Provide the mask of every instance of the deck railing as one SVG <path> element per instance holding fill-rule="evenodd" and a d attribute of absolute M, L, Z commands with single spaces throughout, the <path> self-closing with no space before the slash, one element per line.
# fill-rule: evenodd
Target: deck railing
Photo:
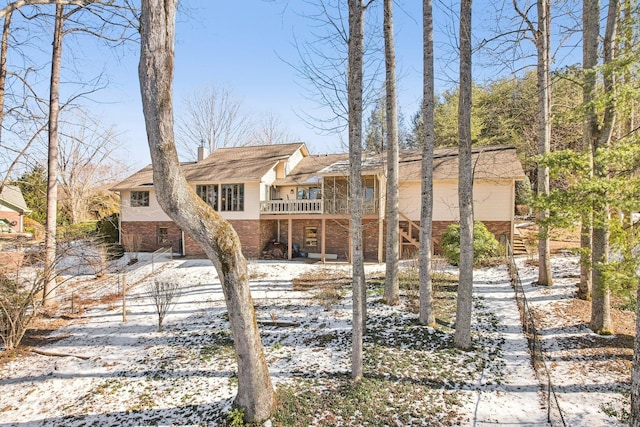
<path fill-rule="evenodd" d="M 301 200 L 277 200 L 265 201 L 261 203 L 261 213 L 268 214 L 285 214 L 308 213 L 316 213 L 320 214 L 323 213 L 323 205 L 322 200 L 314 200 L 305 199 Z"/>
<path fill-rule="evenodd" d="M 349 215 L 349 200 L 312 199 L 314 200 L 305 199 L 300 200 L 274 200 L 261 202 L 261 214 L 332 214 Z M 376 200 L 368 199 L 363 202 L 363 213 L 366 215 L 372 215 L 378 213 L 378 204 Z"/>

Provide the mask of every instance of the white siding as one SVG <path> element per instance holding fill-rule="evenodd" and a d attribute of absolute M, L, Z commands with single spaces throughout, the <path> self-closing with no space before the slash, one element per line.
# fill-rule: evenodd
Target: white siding
<path fill-rule="evenodd" d="M 474 182 L 474 215 L 476 220 L 483 221 L 511 221 L 514 205 L 512 190 L 513 183 L 509 180 L 494 180 L 490 181 Z M 434 206 L 433 221 L 455 221 L 459 220 L 457 181 L 436 181 L 434 185 Z M 420 221 L 420 210 L 421 186 L 420 182 L 413 181 L 401 183 L 400 187 L 399 204 L 400 211 L 414 221 Z"/>
<path fill-rule="evenodd" d="M 264 184 L 268 185 L 272 185 L 274 181 L 276 178 L 276 172 L 275 168 L 273 168 L 263 176 L 262 181 Z"/>
<path fill-rule="evenodd" d="M 9 208 L 10 207 L 3 205 L 5 204 L 0 203 L 0 212 L 17 212 L 16 210 Z"/>
<path fill-rule="evenodd" d="M 149 207 L 130 207 L 130 191 L 121 191 L 121 220 L 129 222 L 146 221 L 171 221 L 169 217 L 163 212 L 156 199 L 154 190 L 150 188 L 151 189 L 140 191 L 149 191 L 150 194 L 149 199 Z"/>
<path fill-rule="evenodd" d="M 294 152 L 289 158 L 286 164 L 285 174 L 288 175 L 298 164 L 303 158 L 304 156 L 301 149 L 300 148 Z"/>
<path fill-rule="evenodd" d="M 130 191 L 125 191 L 121 192 L 121 220 L 126 222 L 131 221 L 172 221 L 162 210 L 157 201 L 153 189 L 149 189 L 150 195 L 150 202 L 148 207 L 130 207 Z M 259 219 L 261 187 L 260 183 L 256 182 L 244 183 L 244 211 L 238 212 L 220 212 L 224 219 Z"/>

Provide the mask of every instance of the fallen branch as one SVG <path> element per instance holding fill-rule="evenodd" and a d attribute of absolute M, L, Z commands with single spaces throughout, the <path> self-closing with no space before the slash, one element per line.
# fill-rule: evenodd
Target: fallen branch
<path fill-rule="evenodd" d="M 258 321 L 257 323 L 261 325 L 266 326 L 284 327 L 299 326 L 299 322 L 281 321 Z"/>
<path fill-rule="evenodd" d="M 36 349 L 31 349 L 30 351 L 34 353 L 46 356 L 59 357 L 73 357 L 78 358 L 83 360 L 87 360 L 91 358 L 90 356 L 72 354 L 64 353 L 53 352 Z"/>

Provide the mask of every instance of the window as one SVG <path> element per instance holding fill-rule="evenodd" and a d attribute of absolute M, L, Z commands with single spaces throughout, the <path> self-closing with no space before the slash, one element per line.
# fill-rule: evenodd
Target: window
<path fill-rule="evenodd" d="M 132 191 L 130 195 L 130 207 L 145 207 L 149 206 L 149 191 Z"/>
<path fill-rule="evenodd" d="M 313 199 L 311 200 L 321 199 L 321 189 L 317 187 L 310 187 L 308 188 L 299 188 L 298 191 L 297 195 L 297 199 L 300 200 Z"/>
<path fill-rule="evenodd" d="M 218 210 L 218 185 L 196 185 L 196 192 L 200 198 L 213 208 L 214 210 Z"/>
<path fill-rule="evenodd" d="M 158 228 L 157 232 L 158 244 L 167 244 L 169 241 L 168 232 L 168 228 L 166 227 L 158 227 Z"/>
<path fill-rule="evenodd" d="M 220 184 L 220 211 L 244 211 L 244 184 Z"/>
<path fill-rule="evenodd" d="M 305 247 L 317 247 L 318 245 L 317 232 L 317 227 L 305 227 L 304 231 L 304 235 Z"/>

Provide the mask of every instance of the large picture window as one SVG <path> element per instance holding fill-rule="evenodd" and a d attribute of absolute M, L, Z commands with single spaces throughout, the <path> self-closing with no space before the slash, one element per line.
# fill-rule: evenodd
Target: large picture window
<path fill-rule="evenodd" d="M 132 191 L 130 195 L 130 207 L 145 207 L 149 206 L 149 191 Z"/>
<path fill-rule="evenodd" d="M 220 211 L 244 211 L 244 184 L 220 184 Z"/>
<path fill-rule="evenodd" d="M 214 210 L 218 210 L 218 185 L 217 184 L 213 185 L 196 185 L 196 192 L 200 198 L 213 208 Z"/>

